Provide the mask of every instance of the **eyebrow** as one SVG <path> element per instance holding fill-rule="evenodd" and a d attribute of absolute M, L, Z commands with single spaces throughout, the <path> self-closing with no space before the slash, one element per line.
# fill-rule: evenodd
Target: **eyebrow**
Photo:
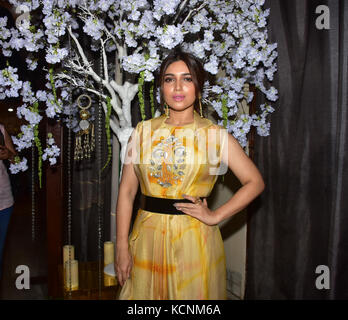
<path fill-rule="evenodd" d="M 192 75 L 190 73 L 180 73 L 182 74 L 178 74 L 183 76 Z M 163 76 L 174 76 L 174 74 L 172 73 L 168 73 Z"/>

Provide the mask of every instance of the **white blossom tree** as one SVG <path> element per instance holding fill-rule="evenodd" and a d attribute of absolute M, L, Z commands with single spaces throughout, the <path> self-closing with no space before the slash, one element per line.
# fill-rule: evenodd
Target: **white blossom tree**
<path fill-rule="evenodd" d="M 33 92 L 30 82 L 21 81 L 16 69 L 9 65 L 0 72 L 0 99 L 21 96 L 24 104 L 17 109 L 17 116 L 26 119 L 28 124 L 21 127 L 21 134 L 13 139 L 18 151 L 31 147 L 34 142 L 38 145 L 36 130 L 44 115 L 49 118 L 65 117 L 67 125 L 77 132 L 78 126 L 77 118 L 68 122 L 69 116 L 76 115 L 78 110 L 75 102 L 71 100 L 73 89 L 91 95 L 95 101 L 101 100 L 105 114 L 111 111 L 109 127 L 120 143 L 122 163 L 125 156 L 126 145 L 133 129 L 131 114 L 132 101 L 139 95 L 141 114 L 145 114 L 142 94 L 144 82 L 152 83 L 157 69 L 169 50 L 179 45 L 202 60 L 210 78 L 205 83 L 203 102 L 214 109 L 220 119 L 217 124 L 225 126 L 238 140 L 244 148 L 247 144 L 247 135 L 252 126 L 256 127 L 258 135 L 269 136 L 270 125 L 267 115 L 274 111 L 271 102 L 277 100 L 277 90 L 267 83 L 272 81 L 276 70 L 277 44 L 268 43 L 266 20 L 270 9 L 263 10 L 264 0 L 99 0 L 8 0 L 19 12 L 15 28 L 7 27 L 7 17 L 0 17 L 0 44 L 4 58 L 11 56 L 14 50 L 27 52 L 26 62 L 29 71 L 37 69 L 39 53 L 43 51 L 45 57 L 46 89 Z M 260 105 L 254 115 L 247 112 L 238 112 L 238 103 L 245 98 L 248 103 L 253 99 L 253 92 L 246 93 L 243 89 L 246 83 L 255 85 L 270 103 Z M 49 136 L 48 147 L 42 151 L 42 157 L 53 165 L 60 151 Z M 98 72 L 100 67 L 88 59 L 91 52 L 101 56 L 102 72 Z M 26 170 L 26 158 L 12 166 L 12 171 Z M 89 43 L 81 43 L 81 33 L 88 37 Z M 45 114 L 39 112 L 38 103 L 44 104 Z M 152 98 L 159 93 L 150 86 Z M 158 108 L 151 116 L 160 115 Z"/>

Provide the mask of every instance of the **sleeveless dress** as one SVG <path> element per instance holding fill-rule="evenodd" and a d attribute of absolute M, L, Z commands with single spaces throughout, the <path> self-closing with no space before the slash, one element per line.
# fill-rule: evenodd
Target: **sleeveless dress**
<path fill-rule="evenodd" d="M 133 260 L 133 265 L 130 278 L 125 281 L 120 293 L 119 300 L 191 300 L 226 299 L 226 270 L 224 246 L 218 225 L 210 226 L 188 215 L 179 215 L 155 213 L 139 209 L 129 239 L 129 247 Z M 198 137 L 208 137 L 208 129 L 222 129 L 207 118 L 201 118 L 198 113 L 194 110 L 194 122 L 179 127 L 165 123 L 166 115 L 138 123 L 133 133 L 135 138 L 137 159 L 133 163 L 136 175 L 139 180 L 141 191 L 144 195 L 155 197 L 175 199 L 183 199 L 182 194 L 201 197 L 208 197 L 212 190 L 217 179 L 216 168 L 220 167 L 221 157 L 217 157 L 218 161 L 213 165 L 203 160 L 209 139 L 198 139 Z M 217 154 L 219 154 L 223 144 L 216 139 Z"/>

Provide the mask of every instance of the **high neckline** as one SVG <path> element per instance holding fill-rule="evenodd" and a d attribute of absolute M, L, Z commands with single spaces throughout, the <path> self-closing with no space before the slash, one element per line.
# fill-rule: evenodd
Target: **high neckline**
<path fill-rule="evenodd" d="M 182 127 L 194 124 L 194 121 L 189 123 L 183 124 L 174 124 L 166 123 L 164 120 L 164 124 L 168 126 L 175 127 Z"/>
<path fill-rule="evenodd" d="M 172 124 L 164 122 L 167 120 L 167 119 L 165 115 L 163 115 L 164 119 L 162 123 L 163 125 L 173 127 L 184 127 L 192 125 L 194 125 L 197 120 L 197 116 L 198 116 L 197 112 L 194 109 L 194 115 L 193 113 L 194 119 L 192 122 L 184 124 Z"/>
<path fill-rule="evenodd" d="M 158 117 L 151 119 L 151 126 L 153 130 L 156 130 L 161 127 L 167 127 L 168 129 L 183 128 L 191 127 L 192 126 L 194 130 L 199 129 L 200 129 L 211 126 L 213 123 L 210 119 L 202 117 L 198 114 L 196 110 L 194 110 L 194 122 L 187 124 L 179 126 L 165 123 L 166 118 L 167 119 L 165 114 L 163 114 Z"/>

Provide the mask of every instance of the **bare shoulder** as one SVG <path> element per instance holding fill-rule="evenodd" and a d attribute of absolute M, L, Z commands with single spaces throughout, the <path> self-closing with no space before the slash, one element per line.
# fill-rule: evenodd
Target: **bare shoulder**
<path fill-rule="evenodd" d="M 225 147 L 230 146 L 228 147 L 235 146 L 237 149 L 242 150 L 243 150 L 238 141 L 232 134 L 228 132 L 228 131 L 224 126 L 214 123 L 213 122 L 209 128 L 209 129 L 216 130 L 217 134 L 219 137 L 221 144 L 225 146 Z"/>

